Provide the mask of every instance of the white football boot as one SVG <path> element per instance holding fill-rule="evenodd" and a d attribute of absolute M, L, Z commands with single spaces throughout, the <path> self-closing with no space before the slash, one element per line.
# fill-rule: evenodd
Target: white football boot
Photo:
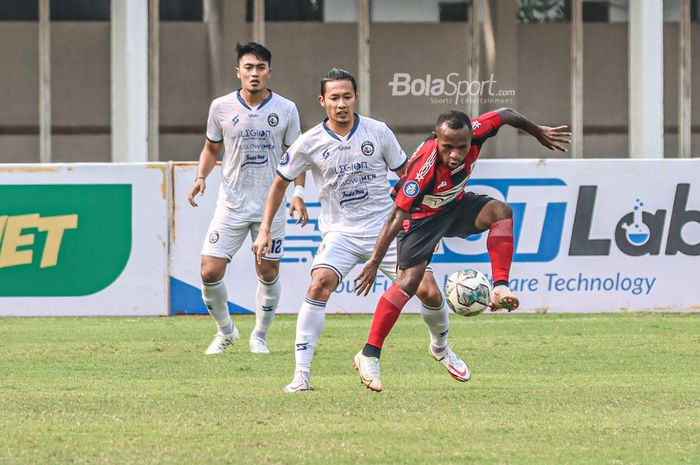
<path fill-rule="evenodd" d="M 205 352 L 205 355 L 212 355 L 224 353 L 229 346 L 239 339 L 239 333 L 236 327 L 234 326 L 232 333 L 228 334 L 217 333 L 214 338 L 214 339 Z"/>
<path fill-rule="evenodd" d="M 382 392 L 382 387 L 380 375 L 380 369 L 379 358 L 375 357 L 368 357 L 363 355 L 361 350 L 355 356 L 353 362 L 353 366 L 358 372 L 362 383 L 369 389 L 376 392 Z"/>
<path fill-rule="evenodd" d="M 449 346 L 445 347 L 441 352 L 434 352 L 431 344 L 429 347 L 429 353 L 433 359 L 441 363 L 455 380 L 462 382 L 466 382 L 470 379 L 472 374 L 470 369 L 466 363 L 459 356 L 455 354 Z"/>
<path fill-rule="evenodd" d="M 310 390 L 310 375 L 308 372 L 296 371 L 293 380 L 284 388 L 284 392 L 289 393 L 301 392 Z"/>
<path fill-rule="evenodd" d="M 270 351 L 266 343 L 266 340 L 258 337 L 251 336 L 249 341 L 250 349 L 250 353 L 265 354 L 269 354 Z"/>

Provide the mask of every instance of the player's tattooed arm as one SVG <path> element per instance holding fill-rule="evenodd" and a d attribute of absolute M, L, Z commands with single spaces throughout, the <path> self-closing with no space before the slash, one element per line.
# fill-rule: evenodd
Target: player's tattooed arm
<path fill-rule="evenodd" d="M 195 200 L 195 196 L 198 194 L 203 196 L 206 189 L 206 178 L 215 166 L 219 156 L 222 144 L 213 142 L 207 139 L 200 155 L 196 179 L 187 196 L 188 201 L 193 207 L 197 207 L 198 205 Z"/>
<path fill-rule="evenodd" d="M 527 118 L 518 112 L 510 108 L 502 108 L 497 111 L 503 123 L 524 131 L 532 135 L 544 146 L 551 150 L 568 151 L 563 145 L 572 142 L 570 140 L 572 133 L 568 131 L 568 125 L 563 125 L 552 127 L 538 125 Z"/>
<path fill-rule="evenodd" d="M 304 192 L 306 173 L 304 172 L 294 180 L 295 189 L 290 203 L 289 216 L 292 220 L 295 216 L 294 212 L 298 212 L 299 214 L 296 224 L 301 224 L 302 228 L 308 223 L 309 219 L 308 212 L 305 206 L 304 197 Z"/>
<path fill-rule="evenodd" d="M 379 265 L 383 259 L 391 243 L 395 238 L 402 227 L 404 221 L 410 217 L 410 213 L 400 209 L 395 205 L 393 209 L 378 236 L 372 255 L 362 268 L 355 280 L 355 294 L 366 296 L 369 292 L 375 279 Z"/>

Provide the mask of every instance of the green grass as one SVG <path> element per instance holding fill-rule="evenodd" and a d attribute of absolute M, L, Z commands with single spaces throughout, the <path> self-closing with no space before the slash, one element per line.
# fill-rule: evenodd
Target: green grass
<path fill-rule="evenodd" d="M 546 315 L 507 315 L 452 318 L 451 336 L 455 350 L 469 361 L 475 375 L 469 383 L 457 383 L 427 355 L 427 331 L 419 316 L 403 315 L 385 346 L 382 359 L 384 393 L 366 391 L 350 364 L 353 355 L 363 344 L 369 325 L 369 316 L 329 317 L 313 364 L 312 392 L 290 395 L 280 392 L 292 376 L 295 317 L 277 317 L 270 336 L 271 356 L 247 354 L 247 336 L 254 322 L 252 317 L 235 317 L 244 339 L 223 356 L 206 357 L 202 354 L 215 330 L 209 318 L 0 318 L 0 464 L 9 464 L 436 464 L 700 464 L 700 315 L 656 314 Z"/>

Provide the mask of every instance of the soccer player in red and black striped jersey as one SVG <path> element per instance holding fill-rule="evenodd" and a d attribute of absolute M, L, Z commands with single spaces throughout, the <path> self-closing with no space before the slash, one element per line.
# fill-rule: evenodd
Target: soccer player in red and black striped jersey
<path fill-rule="evenodd" d="M 529 133 L 550 150 L 566 151 L 564 144 L 571 142 L 567 126 L 550 127 L 537 125 L 512 109 L 506 108 L 486 113 L 472 120 L 463 112 L 449 110 L 438 117 L 433 137 L 422 144 L 411 159 L 405 173 L 393 191 L 395 205 L 376 242 L 372 257 L 364 266 L 356 279 L 356 293 L 366 295 L 375 279 L 378 266 L 390 244 L 397 236 L 398 254 L 397 280 L 383 295 L 376 308 L 366 345 L 355 358 L 355 365 L 359 365 L 360 376 L 364 379 L 362 368 L 366 367 L 377 379 L 379 372 L 379 358 L 382 345 L 406 303 L 414 295 L 437 244 L 444 237 L 463 237 L 488 231 L 487 248 L 491 261 L 494 290 L 491 297 L 491 310 L 504 309 L 510 311 L 518 308 L 519 300 L 508 288 L 509 275 L 514 248 L 512 210 L 505 202 L 464 190 L 477 160 L 482 146 L 489 138 L 495 136 L 502 125 L 509 125 Z M 450 351 L 448 347 L 434 347 L 431 343 L 430 354 L 444 365 L 457 381 L 467 381 L 471 375 L 455 376 L 450 366 Z"/>

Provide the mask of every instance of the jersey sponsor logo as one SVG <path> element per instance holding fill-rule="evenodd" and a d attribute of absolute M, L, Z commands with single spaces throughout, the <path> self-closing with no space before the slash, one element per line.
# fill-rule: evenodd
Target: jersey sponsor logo
<path fill-rule="evenodd" d="M 365 199 L 369 196 L 368 190 L 364 187 L 361 186 L 354 189 L 346 191 L 342 191 L 340 200 L 339 204 L 342 206 L 349 202 L 353 202 Z"/>
<path fill-rule="evenodd" d="M 420 190 L 419 184 L 415 181 L 412 180 L 404 184 L 403 188 L 403 192 L 407 197 L 412 198 L 416 197 L 419 194 Z"/>
<path fill-rule="evenodd" d="M 237 113 L 231 120 L 234 127 L 238 124 L 239 120 L 239 116 Z"/>
<path fill-rule="evenodd" d="M 269 125 L 273 127 L 277 126 L 279 122 L 279 118 L 277 114 L 275 113 L 270 113 L 268 116 L 267 121 Z"/>
<path fill-rule="evenodd" d="M 280 163 L 281 166 L 285 166 L 289 163 L 290 159 L 290 157 L 289 152 L 285 152 L 281 158 L 279 163 Z"/>
<path fill-rule="evenodd" d="M 362 153 L 366 156 L 371 156 L 374 152 L 374 146 L 372 142 L 370 141 L 364 141 L 361 146 L 361 149 Z"/>
<path fill-rule="evenodd" d="M 209 243 L 214 244 L 218 242 L 220 237 L 218 231 L 214 231 L 210 234 L 208 239 Z"/>
<path fill-rule="evenodd" d="M 338 146 L 338 148 L 339 151 L 343 151 L 350 150 L 352 147 L 350 145 L 342 145 Z"/>
<path fill-rule="evenodd" d="M 238 137 L 244 138 L 261 137 L 269 137 L 272 135 L 272 131 L 270 130 L 246 129 L 244 130 L 239 130 Z"/>
<path fill-rule="evenodd" d="M 327 149 L 323 151 L 322 157 L 325 161 L 331 154 L 330 150 Z"/>
<path fill-rule="evenodd" d="M 259 114 L 253 113 L 249 113 L 248 116 L 250 118 L 255 118 L 259 117 Z"/>
<path fill-rule="evenodd" d="M 262 165 L 267 164 L 268 160 L 268 156 L 265 154 L 246 154 L 245 159 L 241 166 L 242 167 L 250 165 Z"/>
<path fill-rule="evenodd" d="M 447 186 L 447 182 L 446 181 L 442 181 L 437 187 L 437 189 L 440 189 L 446 186 Z"/>
<path fill-rule="evenodd" d="M 437 156 L 437 150 L 434 150 L 428 158 L 424 164 L 419 170 L 415 177 L 417 181 L 422 181 L 427 175 L 434 164 Z"/>
<path fill-rule="evenodd" d="M 434 209 L 438 208 L 452 201 L 463 192 L 465 186 L 468 180 L 467 176 L 462 182 L 443 192 L 437 193 L 433 193 L 429 195 L 425 195 L 423 199 L 422 204 Z M 446 182 L 442 182 L 446 185 Z"/>
<path fill-rule="evenodd" d="M 330 168 L 330 169 L 334 174 L 339 175 L 354 174 L 362 172 L 368 168 L 368 162 L 353 162 L 355 163 L 350 163 L 338 165 Z"/>
<path fill-rule="evenodd" d="M 471 122 L 472 130 L 475 130 L 481 127 L 481 122 L 477 120 L 475 120 Z"/>

